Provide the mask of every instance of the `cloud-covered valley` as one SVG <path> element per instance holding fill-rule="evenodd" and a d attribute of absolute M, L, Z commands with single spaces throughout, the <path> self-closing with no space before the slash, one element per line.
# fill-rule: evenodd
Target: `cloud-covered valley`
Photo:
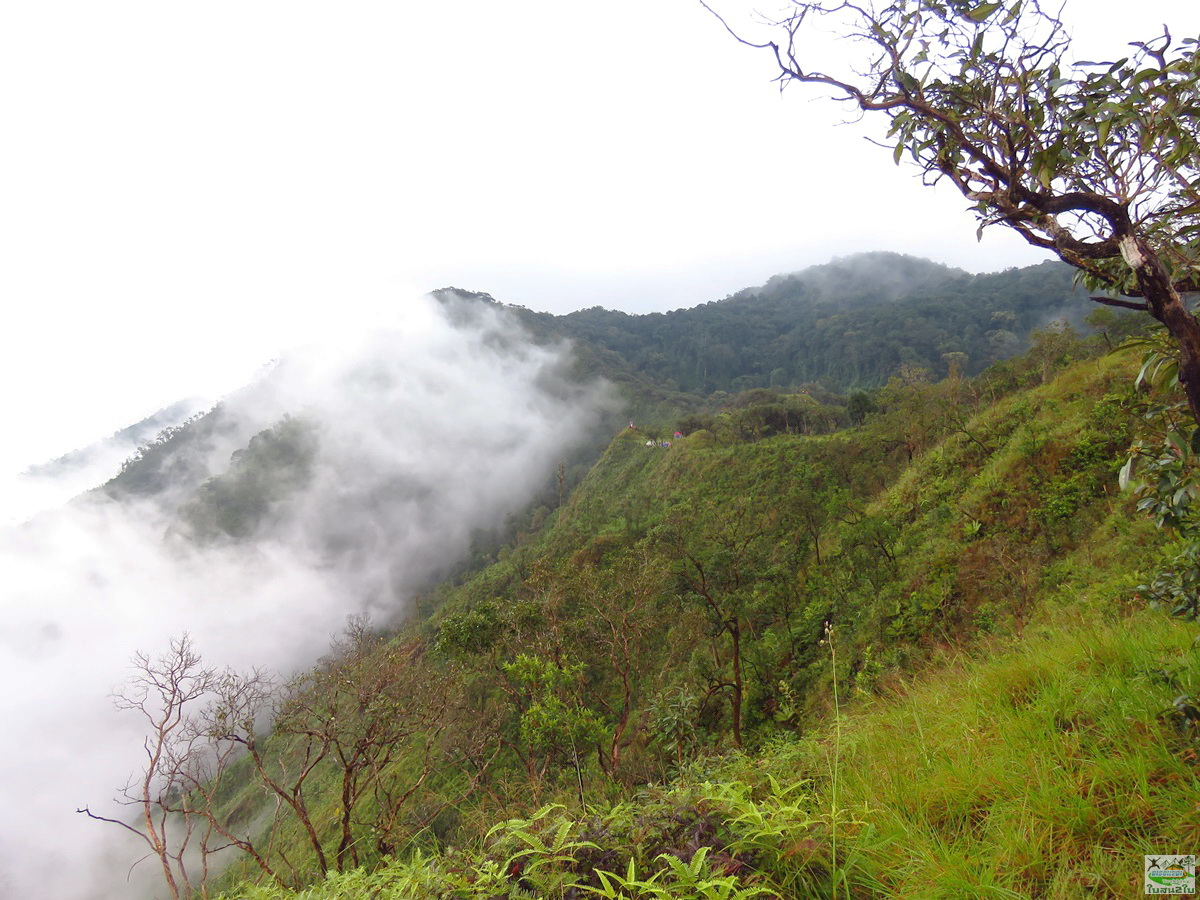
<path fill-rule="evenodd" d="M 476 532 L 497 528 L 546 484 L 557 464 L 593 430 L 607 401 L 604 389 L 569 382 L 567 347 L 533 345 L 497 307 L 471 303 L 448 317 L 445 306 L 424 297 L 406 307 L 403 325 L 308 349 L 277 363 L 254 384 L 225 399 L 215 414 L 190 423 L 191 437 L 153 447 L 106 492 L 96 491 L 0 532 L 0 570 L 3 580 L 0 676 L 5 684 L 0 735 L 0 896 L 46 896 L 66 900 L 135 895 L 126 875 L 144 850 L 131 835 L 75 814 L 83 804 L 112 817 L 123 813 L 111 800 L 142 761 L 140 722 L 113 710 L 111 691 L 129 676 L 134 652 L 160 653 L 171 638 L 187 631 L 209 664 L 291 671 L 313 663 L 349 615 L 366 612 L 383 623 L 402 615 L 408 598 L 463 559 Z M 155 864 L 147 860 L 133 870 L 151 878 Z M 153 472 L 130 489 L 133 472 Z"/>

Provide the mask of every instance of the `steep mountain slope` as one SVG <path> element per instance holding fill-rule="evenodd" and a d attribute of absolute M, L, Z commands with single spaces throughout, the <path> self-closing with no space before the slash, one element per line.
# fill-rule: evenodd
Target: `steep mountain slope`
<path fill-rule="evenodd" d="M 805 435 L 799 428 L 765 436 L 743 427 L 744 407 L 714 416 L 705 428 L 669 442 L 624 428 L 566 503 L 502 551 L 495 563 L 424 598 L 408 630 L 390 645 L 407 660 L 407 676 L 449 698 L 422 744 L 382 764 L 376 776 L 398 802 L 359 797 L 346 832 L 335 830 L 338 805 L 319 789 L 309 796 L 310 838 L 286 822 L 278 833 L 310 872 L 377 864 L 399 847 L 475 846 L 474 861 L 451 855 L 423 868 L 426 877 L 453 870 L 462 896 L 493 896 L 498 884 L 482 873 L 514 852 L 508 835 L 569 828 L 577 843 L 556 851 L 528 849 L 538 867 L 516 867 L 529 890 L 557 892 L 570 882 L 602 889 L 596 870 L 662 869 L 655 852 L 725 854 L 724 875 L 792 897 L 800 884 L 820 895 L 831 889 L 835 870 L 862 889 L 907 883 L 876 867 L 857 872 L 852 838 L 901 869 L 911 863 L 897 843 L 870 843 L 886 811 L 837 812 L 843 842 L 834 844 L 820 804 L 839 804 L 822 782 L 820 747 L 799 739 L 822 731 L 848 698 L 886 697 L 923 670 L 936 680 L 947 655 L 966 654 L 968 673 L 947 676 L 993 682 L 1006 676 L 975 671 L 971 654 L 987 646 L 1038 659 L 1043 623 L 1126 616 L 1131 589 L 1152 569 L 1159 554 L 1157 534 L 1116 491 L 1114 478 L 1139 410 L 1128 356 L 1088 357 L 1057 375 L 1036 355 L 982 379 L 894 382 L 879 397 L 881 408 L 863 427 L 828 435 Z M 644 785 L 667 782 L 713 754 L 740 748 L 758 754 L 777 780 L 768 794 L 738 794 L 750 776 L 731 763 L 729 784 L 675 789 L 676 814 L 629 799 Z M 807 849 L 769 859 L 744 842 L 750 799 L 800 819 L 787 826 Z M 690 839 L 670 829 L 633 839 L 613 823 L 588 825 L 584 812 L 530 814 L 551 799 L 571 806 L 613 801 L 611 815 L 652 822 L 680 814 L 698 829 Z M 782 770 L 799 753 L 816 753 L 815 784 L 789 784 Z M 319 843 L 330 861 L 339 834 L 362 834 L 343 862 L 313 868 L 311 853 Z M 1031 754 L 1060 755 L 1069 730 L 1023 744 Z M 309 740 L 301 730 L 272 739 L 293 755 Z M 1170 727 L 1162 725 L 1158 767 L 1173 757 Z M 524 820 L 484 842 L 489 826 L 516 813 Z M 335 655 L 330 666 L 371 666 L 369 656 Z M 923 725 L 931 735 L 949 727 L 932 709 Z M 1112 651 L 1142 659 L 1153 640 Z M 919 424 L 921 435 L 905 445 L 896 432 Z M 1003 843 L 994 859 L 1000 871 L 1015 850 Z M 1013 783 L 1010 803 L 1021 805 L 1024 787 Z M 1012 391 L 1014 374 L 1034 386 Z"/>
<path fill-rule="evenodd" d="M 699 428 L 709 414 L 729 403 L 753 407 L 760 420 L 741 417 L 746 429 L 762 436 L 794 417 L 804 418 L 806 432 L 830 430 L 861 418 L 835 391 L 855 385 L 880 385 L 904 362 L 942 372 L 953 361 L 957 372 L 977 371 L 989 360 L 1013 354 L 1027 342 L 1030 329 L 1081 305 L 1071 299 L 1069 269 L 1049 264 L 992 275 L 974 276 L 923 260 L 891 254 L 865 254 L 771 279 L 762 287 L 692 309 L 644 316 L 595 309 L 558 317 L 500 305 L 486 295 L 451 290 L 435 292 L 447 317 L 460 328 L 489 330 L 493 347 L 519 355 L 527 335 L 547 347 L 569 339 L 574 349 L 572 369 L 540 382 L 539 389 L 576 390 L 599 374 L 622 387 L 622 406 L 612 406 L 602 422 L 607 431 L 628 416 L 666 424 L 689 412 L 698 417 L 678 423 Z M 299 393 L 284 401 L 291 369 L 287 360 L 215 408 L 167 430 L 141 448 L 100 491 L 108 498 L 152 503 L 171 518 L 184 511 L 179 533 L 247 539 L 310 480 L 303 472 L 320 441 L 317 429 L 297 429 L 309 400 Z M 553 506 L 554 498 L 571 489 L 596 458 L 605 440 L 590 432 L 569 439 L 560 477 L 547 472 L 533 508 Z M 302 434 L 313 447 L 287 450 L 297 456 L 292 478 L 266 473 L 270 448 L 285 452 L 280 436 Z M 490 525 L 479 533 L 478 551 L 491 550 L 509 530 Z M 789 385 L 821 379 L 827 386 L 810 385 L 800 401 L 779 402 Z M 495 330 L 489 322 L 500 312 L 521 322 L 524 332 Z M 731 400 L 720 391 L 749 389 L 772 384 L 777 395 L 744 394 Z M 388 401 L 403 416 L 403 398 Z M 213 507 L 218 497 L 226 497 L 225 511 Z M 369 379 L 369 360 L 357 378 Z M 397 484 L 395 497 L 408 496 Z"/>
<path fill-rule="evenodd" d="M 660 610 L 667 639 L 648 641 L 643 662 L 648 672 L 670 672 L 671 684 L 646 689 L 669 693 L 681 684 L 697 698 L 725 698 L 707 711 L 706 729 L 727 739 L 740 727 L 804 722 L 805 710 L 827 702 L 820 645 L 825 628 L 838 627 L 850 669 L 877 671 L 903 662 L 920 647 L 996 628 L 1023 628 L 1049 573 L 1093 536 L 1092 528 L 1114 510 L 1116 470 L 1129 443 L 1128 365 L 1111 358 L 1084 363 L 1055 381 L 981 407 L 967 381 L 909 385 L 898 393 L 909 425 L 920 405 L 930 416 L 924 447 L 911 464 L 895 443 L 888 409 L 863 428 L 828 436 L 784 434 L 758 439 L 737 428 L 738 409 L 665 449 L 632 429 L 618 436 L 548 530 L 446 597 L 445 609 L 474 622 L 489 615 L 488 641 L 505 656 L 545 649 L 560 617 L 578 619 L 581 570 L 598 579 L 586 592 L 616 594 L 651 581 L 670 602 Z M 509 611 L 537 598 L 545 604 L 568 603 L 541 627 L 527 619 L 508 645 Z M 676 645 L 706 648 L 690 661 L 655 656 Z M 609 665 L 583 647 L 553 651 L 585 659 L 599 670 Z M 441 620 L 451 635 L 462 622 Z M 648 721 L 642 738 L 652 740 Z"/>
<path fill-rule="evenodd" d="M 1191 832 L 1196 734 L 1187 720 L 1159 714 L 1200 681 L 1187 630 L 1139 609 L 1131 594 L 1159 559 L 1161 538 L 1115 489 L 1114 476 L 1139 413 L 1130 357 L 1086 358 L 1052 378 L 1035 356 L 1022 364 L 1035 386 L 1011 392 L 1012 367 L 985 380 L 893 383 L 867 425 L 835 435 L 749 434 L 733 409 L 669 446 L 624 429 L 563 508 L 483 571 L 432 596 L 405 639 L 429 647 L 418 663 L 454 695 L 455 745 L 422 749 L 447 761 L 424 781 L 429 793 L 391 811 L 388 847 L 407 846 L 391 863 L 362 844 L 357 864 L 388 864 L 379 874 L 331 875 L 322 897 L 490 897 L 517 890 L 539 897 L 613 891 L 624 881 L 634 896 L 705 897 L 741 889 L 767 896 L 1122 896 L 1137 875 L 1144 847 L 1170 851 Z M 894 436 L 923 410 L 932 414 L 911 457 Z M 292 896 L 277 888 L 239 888 L 236 897 Z M 363 805 L 361 828 L 381 828 L 377 809 Z M 741 744 L 750 755 L 712 756 Z"/>
<path fill-rule="evenodd" d="M 189 418 L 202 405 L 196 400 L 182 400 L 154 413 L 142 420 L 118 431 L 109 437 L 82 448 L 72 451 L 45 463 L 29 467 L 24 474 L 38 478 L 61 478 L 74 470 L 92 465 L 100 458 L 120 454 L 125 457 L 139 448 L 153 441 L 165 430 L 176 426 Z"/>
<path fill-rule="evenodd" d="M 801 737 L 773 743 L 757 754 L 696 762 L 670 784 L 646 787 L 629 801 L 544 807 L 497 823 L 478 847 L 393 857 L 379 869 L 335 873 L 302 892 L 268 884 L 238 886 L 228 900 L 388 900 L 592 895 L 667 898 L 755 897 L 870 898 L 988 897 L 1117 898 L 1141 895 L 1145 852 L 1188 851 L 1200 837 L 1195 818 L 1195 735 L 1163 722 L 1175 691 L 1200 691 L 1200 661 L 1192 650 L 1193 628 L 1144 611 L 1110 619 L 1055 616 L 1022 639 L 946 654 L 918 679 L 896 681 L 878 695 L 849 702 L 836 720 Z"/>

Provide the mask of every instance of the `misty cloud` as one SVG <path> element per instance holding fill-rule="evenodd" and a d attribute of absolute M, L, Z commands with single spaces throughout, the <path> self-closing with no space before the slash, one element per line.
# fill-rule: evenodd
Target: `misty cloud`
<path fill-rule="evenodd" d="M 0 733 L 0 805 L 0 896 L 51 896 L 68 900 L 129 895 L 125 872 L 143 851 L 132 836 L 74 814 L 84 804 L 105 815 L 121 814 L 110 799 L 140 763 L 141 723 L 113 711 L 109 691 L 129 675 L 129 658 L 137 649 L 158 654 L 172 636 L 188 631 L 209 664 L 293 670 L 315 661 L 349 614 L 366 611 L 383 622 L 400 614 L 409 595 L 465 556 L 474 530 L 498 527 L 545 483 L 557 462 L 593 428 L 605 394 L 566 382 L 567 348 L 535 346 L 496 308 L 459 309 L 453 325 L 437 303 L 424 299 L 406 308 L 404 327 L 310 348 L 276 365 L 257 382 L 222 403 L 224 425 L 190 447 L 192 472 L 222 476 L 197 493 L 197 484 L 168 484 L 117 503 L 97 492 L 0 533 L 4 626 L 0 633 L 0 677 L 6 685 Z M 218 529 L 204 541 L 188 540 L 187 511 L 199 495 L 255 464 L 248 437 L 290 421 L 313 442 L 298 458 L 296 476 L 256 507 L 238 541 Z"/>

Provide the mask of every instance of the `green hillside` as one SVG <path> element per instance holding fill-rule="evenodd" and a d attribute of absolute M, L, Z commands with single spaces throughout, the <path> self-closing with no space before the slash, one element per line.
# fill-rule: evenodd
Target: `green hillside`
<path fill-rule="evenodd" d="M 1189 850 L 1197 840 L 1195 731 L 1177 728 L 1162 715 L 1176 692 L 1200 687 L 1193 628 L 1153 613 L 1110 610 L 1107 615 L 1059 611 L 1027 631 L 1022 639 L 997 639 L 941 652 L 919 678 L 895 679 L 871 695 L 853 697 L 836 720 L 803 736 L 777 740 L 753 755 L 732 755 L 691 764 L 670 785 L 645 787 L 627 801 L 579 807 L 553 804 L 498 824 L 476 849 L 407 854 L 373 870 L 336 873 L 302 893 L 271 886 L 241 886 L 227 896 L 258 900 L 297 897 L 347 900 L 472 897 L 654 897 L 673 898 L 784 897 L 1126 897 L 1140 895 L 1143 854 Z M 826 647 L 831 660 L 837 655 L 836 639 Z"/>
<path fill-rule="evenodd" d="M 1198 675 L 1190 628 L 1146 609 L 1135 593 L 1162 566 L 1165 540 L 1114 481 L 1147 404 L 1132 385 L 1137 362 L 1128 353 L 1097 357 L 1098 345 L 1052 333 L 1028 355 L 974 377 L 933 381 L 910 369 L 875 393 L 863 425 L 813 427 L 816 397 L 767 391 L 709 415 L 682 414 L 675 430 L 622 429 L 562 506 L 530 517 L 490 563 L 421 597 L 408 624 L 380 631 L 358 621 L 319 666 L 267 700 L 245 701 L 261 684 L 247 682 L 227 696 L 216 745 L 249 751 L 186 801 L 253 851 L 224 875 L 229 897 L 718 897 L 745 896 L 1128 896 L 1145 852 L 1185 852 L 1194 836 L 1196 734 L 1187 703 Z M 264 708 L 273 708 L 274 734 L 261 735 Z"/>

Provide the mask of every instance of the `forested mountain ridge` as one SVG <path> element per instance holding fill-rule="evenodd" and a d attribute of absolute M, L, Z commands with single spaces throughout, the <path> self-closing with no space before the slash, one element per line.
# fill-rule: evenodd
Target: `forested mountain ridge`
<path fill-rule="evenodd" d="M 121 429 L 108 437 L 44 463 L 30 466 L 24 474 L 35 477 L 49 478 L 58 476 L 71 469 L 85 466 L 89 461 L 114 445 L 127 452 L 154 441 L 164 430 L 172 427 L 187 419 L 198 403 L 194 401 L 183 400 L 172 404 L 131 425 Z"/>
<path fill-rule="evenodd" d="M 783 388 L 818 382 L 840 390 L 878 387 L 905 364 L 923 367 L 938 375 L 947 374 L 954 359 L 963 373 L 976 374 L 994 362 L 1025 350 L 1032 332 L 1060 319 L 1078 325 L 1091 308 L 1072 285 L 1072 269 L 1056 262 L 976 276 L 925 260 L 892 253 L 864 253 L 768 280 L 762 287 L 745 289 L 726 298 L 673 312 L 635 315 L 596 307 L 560 316 L 514 308 L 533 334 L 572 339 L 591 368 L 617 381 L 651 382 L 661 390 L 708 395 L 715 391 L 737 392 L 757 387 Z M 435 294 L 492 299 L 488 296 L 447 287 Z"/>
<path fill-rule="evenodd" d="M 790 274 L 774 276 L 763 285 L 694 308 L 639 316 L 598 308 L 558 316 L 500 304 L 489 295 L 451 288 L 433 292 L 453 320 L 470 321 L 478 310 L 506 309 L 537 342 L 571 341 L 575 361 L 572 377 L 583 383 L 600 376 L 622 387 L 624 409 L 615 409 L 605 421 L 610 425 L 630 415 L 663 422 L 684 412 L 709 414 L 726 404 L 766 406 L 746 391 L 764 387 L 786 395 L 790 388 L 807 384 L 809 392 L 798 410 L 819 431 L 850 423 L 841 394 L 855 387 L 878 388 L 904 364 L 936 373 L 970 373 L 1025 349 L 1034 329 L 1065 319 L 1079 320 L 1090 308 L 1072 289 L 1069 268 L 1053 263 L 977 276 L 921 259 L 890 253 L 864 253 Z M 175 509 L 189 503 L 192 516 L 212 498 L 191 499 L 211 473 L 220 476 L 257 433 L 299 434 L 272 416 L 249 428 L 245 418 L 227 414 L 228 402 L 243 403 L 258 390 L 253 385 L 213 409 L 165 431 L 144 446 L 100 491 L 113 499 L 143 497 Z M 570 456 L 568 488 L 579 481 L 604 441 L 588 441 Z M 261 498 L 244 501 L 259 507 L 258 519 L 266 511 Z M 280 373 L 272 371 L 263 376 L 268 382 Z"/>

